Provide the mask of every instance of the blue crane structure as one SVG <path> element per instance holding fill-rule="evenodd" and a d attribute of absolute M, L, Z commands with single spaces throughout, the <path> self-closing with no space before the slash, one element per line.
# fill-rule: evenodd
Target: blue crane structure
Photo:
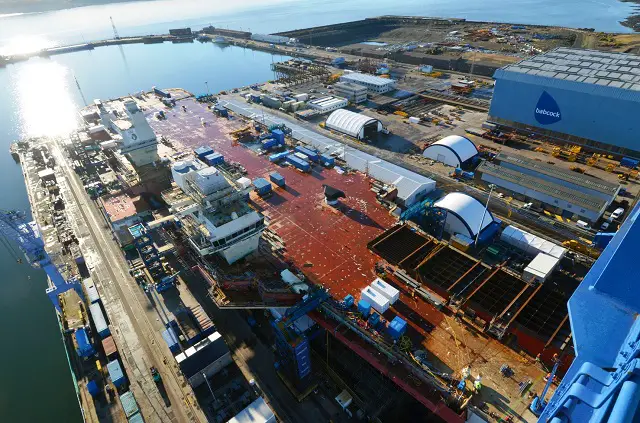
<path fill-rule="evenodd" d="M 76 289 L 79 295 L 83 298 L 82 290 L 79 281 L 74 279 L 65 280 L 58 268 L 53 262 L 51 258 L 44 248 L 44 243 L 40 235 L 40 232 L 35 221 L 27 221 L 25 213 L 16 211 L 0 210 L 0 236 L 7 240 L 16 244 L 24 254 L 28 263 L 35 268 L 40 268 L 45 271 L 51 282 L 46 292 L 59 313 L 61 311 L 58 299 L 58 295 L 70 289 Z"/>
<path fill-rule="evenodd" d="M 539 422 L 555 423 L 640 422 L 640 318 L 640 263 L 638 259 L 637 249 L 640 244 L 640 203 L 633 210 L 569 300 L 568 307 L 576 358 L 548 403 L 541 397 Z"/>
<path fill-rule="evenodd" d="M 302 301 L 294 306 L 287 309 L 281 319 L 271 321 L 276 340 L 276 345 L 279 357 L 277 364 L 280 368 L 287 366 L 292 369 L 297 378 L 298 383 L 305 381 L 307 376 L 311 374 L 310 340 L 320 332 L 318 331 L 310 337 L 306 334 L 299 331 L 295 326 L 296 321 L 317 308 L 330 298 L 329 294 L 324 288 L 318 287 L 312 287 L 309 293 L 305 295 Z"/>

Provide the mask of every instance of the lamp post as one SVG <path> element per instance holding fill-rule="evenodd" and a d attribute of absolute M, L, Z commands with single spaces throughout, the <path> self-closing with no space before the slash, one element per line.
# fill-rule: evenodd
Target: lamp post
<path fill-rule="evenodd" d="M 205 81 L 206 90 L 208 95 L 210 95 L 209 86 L 208 88 L 208 83 L 209 82 Z"/>
<path fill-rule="evenodd" d="M 475 240 L 475 244 L 477 248 L 480 233 L 483 227 L 483 223 L 487 212 L 490 199 L 493 191 L 496 186 L 495 184 L 489 184 L 490 191 L 487 200 L 483 213 L 481 221 L 480 221 Z"/>

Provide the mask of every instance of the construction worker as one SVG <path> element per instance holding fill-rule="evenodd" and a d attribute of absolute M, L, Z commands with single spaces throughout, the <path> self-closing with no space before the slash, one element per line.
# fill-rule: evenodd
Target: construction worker
<path fill-rule="evenodd" d="M 474 389 L 476 393 L 479 393 L 482 387 L 482 383 L 481 382 L 482 378 L 480 374 L 478 374 L 475 379 L 474 382 Z"/>

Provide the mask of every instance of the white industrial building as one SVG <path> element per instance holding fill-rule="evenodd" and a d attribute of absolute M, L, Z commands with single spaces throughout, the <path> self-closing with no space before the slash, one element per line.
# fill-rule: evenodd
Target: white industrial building
<path fill-rule="evenodd" d="M 378 132 L 383 131 L 383 125 L 379 120 L 365 115 L 342 109 L 335 111 L 329 115 L 325 124 L 327 128 L 337 131 L 358 139 L 363 139 L 368 138 Z"/>
<path fill-rule="evenodd" d="M 444 231 L 452 235 L 457 234 L 461 234 L 474 240 L 479 231 L 482 232 L 494 222 L 494 218 L 489 210 L 485 211 L 485 205 L 478 200 L 466 194 L 457 192 L 453 192 L 446 195 L 435 203 L 434 207 L 445 210 L 447 214 L 444 227 Z"/>
<path fill-rule="evenodd" d="M 127 157 L 135 166 L 142 166 L 151 164 L 159 160 L 156 135 L 146 119 L 145 115 L 139 108 L 137 104 L 134 100 L 128 100 L 124 102 L 124 112 L 127 117 L 122 117 L 122 112 L 113 110 L 107 110 L 103 104 L 98 100 L 95 101 L 102 124 L 118 134 L 121 137 L 115 141 L 120 145 L 121 153 Z"/>
<path fill-rule="evenodd" d="M 453 167 L 460 167 L 474 157 L 478 155 L 478 151 L 474 143 L 465 137 L 457 135 L 450 135 L 428 146 L 423 153 L 424 157 L 440 162 Z"/>
<path fill-rule="evenodd" d="M 619 184 L 605 181 L 595 177 L 574 172 L 541 162 L 513 154 L 500 152 L 491 163 L 485 161 L 478 167 L 476 174 L 480 180 L 488 184 L 494 184 L 503 189 L 511 192 L 514 197 L 522 201 L 528 202 L 569 219 L 575 216 L 593 223 L 598 220 L 615 198 L 620 188 Z"/>
<path fill-rule="evenodd" d="M 334 93 L 339 96 L 343 97 L 354 103 L 359 103 L 366 102 L 368 97 L 367 98 L 368 91 L 367 87 L 357 84 L 346 82 L 338 82 L 333 85 Z"/>
<path fill-rule="evenodd" d="M 367 88 L 369 94 L 373 95 L 378 94 L 385 93 L 394 89 L 397 81 L 390 79 L 362 73 L 353 72 L 351 73 L 346 73 L 340 77 L 340 82 L 346 82 L 364 86 Z"/>
<path fill-rule="evenodd" d="M 315 110 L 321 114 L 328 113 L 345 107 L 349 104 L 347 98 L 329 96 L 318 99 L 312 100 L 307 102 L 307 106 L 311 109 Z"/>

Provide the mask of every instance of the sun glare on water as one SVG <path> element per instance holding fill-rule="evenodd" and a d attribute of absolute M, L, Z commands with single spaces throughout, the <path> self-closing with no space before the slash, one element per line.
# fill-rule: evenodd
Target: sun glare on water
<path fill-rule="evenodd" d="M 77 127 L 77 105 L 74 103 L 71 90 L 75 89 L 72 76 L 69 69 L 53 61 L 41 60 L 42 61 L 31 62 L 22 68 L 16 79 L 13 93 L 19 105 L 19 116 L 22 128 L 22 135 L 25 137 L 66 135 Z"/>
<path fill-rule="evenodd" d="M 44 49 L 54 47 L 55 43 L 48 39 L 37 36 L 19 36 L 0 41 L 0 55 L 10 56 L 34 53 Z"/>

